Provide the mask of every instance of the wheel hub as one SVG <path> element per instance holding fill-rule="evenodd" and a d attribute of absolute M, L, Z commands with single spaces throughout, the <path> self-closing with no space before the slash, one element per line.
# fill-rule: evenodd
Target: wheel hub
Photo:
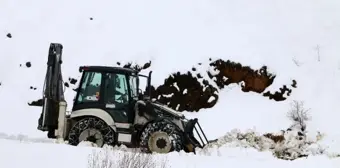
<path fill-rule="evenodd" d="M 166 147 L 167 143 L 165 139 L 161 138 L 156 141 L 156 145 L 157 147 L 162 149 Z"/>
<path fill-rule="evenodd" d="M 93 129 L 88 129 L 84 130 L 80 135 L 79 138 L 79 142 L 86 141 L 88 141 L 94 143 L 99 147 L 102 147 L 104 143 L 104 141 L 103 136 L 99 130 Z"/>
<path fill-rule="evenodd" d="M 86 141 L 93 142 L 91 143 L 96 143 L 96 139 L 97 140 L 95 136 L 90 136 L 88 137 L 87 137 Z"/>
<path fill-rule="evenodd" d="M 159 131 L 160 132 L 155 132 L 151 135 L 149 140 L 148 143 L 149 149 L 153 152 L 162 153 L 166 153 L 170 152 L 171 148 L 171 143 L 169 135 L 167 133 Z"/>

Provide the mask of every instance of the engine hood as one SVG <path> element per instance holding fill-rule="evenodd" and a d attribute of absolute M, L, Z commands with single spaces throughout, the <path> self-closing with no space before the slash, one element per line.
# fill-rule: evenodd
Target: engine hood
<path fill-rule="evenodd" d="M 183 113 L 177 111 L 170 108 L 165 105 L 159 103 L 153 102 L 151 104 L 156 107 L 163 111 L 175 116 L 181 118 L 185 118 L 184 114 L 181 114 Z"/>

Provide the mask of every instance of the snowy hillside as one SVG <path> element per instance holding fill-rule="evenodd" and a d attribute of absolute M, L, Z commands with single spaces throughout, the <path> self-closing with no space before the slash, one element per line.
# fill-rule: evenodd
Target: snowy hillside
<path fill-rule="evenodd" d="M 237 85 L 231 85 L 220 91 L 218 101 L 214 108 L 202 110 L 197 113 L 185 113 L 190 117 L 197 116 L 209 139 L 221 138 L 234 129 L 239 129 L 243 132 L 249 129 L 253 129 L 260 134 L 279 132 L 288 128 L 292 123 L 286 116 L 293 100 L 303 101 L 306 109 L 310 109 L 311 120 L 307 124 L 308 137 L 315 138 L 318 131 L 325 135 L 320 144 L 330 152 L 340 153 L 340 135 L 338 131 L 340 92 L 340 1 L 332 0 L 324 1 L 290 0 L 284 1 L 274 0 L 270 1 L 258 0 L 218 1 L 214 0 L 132 1 L 121 2 L 113 0 L 93 1 L 88 0 L 60 1 L 40 0 L 27 1 L 19 0 L 5 0 L 0 3 L 0 100 L 2 104 L 0 108 L 0 126 L 1 152 L 0 167 L 20 167 L 29 165 L 33 167 L 54 167 L 86 167 L 87 157 L 92 148 L 75 147 L 51 144 L 46 139 L 46 133 L 36 130 L 41 108 L 29 107 L 27 103 L 41 97 L 49 44 L 53 42 L 62 43 L 64 47 L 63 77 L 65 81 L 70 77 L 79 77 L 78 66 L 83 65 L 106 65 L 115 66 L 117 62 L 130 62 L 144 63 L 152 60 L 152 66 L 147 70 L 153 70 L 153 85 L 160 85 L 169 74 L 177 71 L 186 72 L 199 63 L 207 63 L 209 58 L 231 60 L 258 69 L 265 64 L 276 75 L 275 82 L 267 89 L 276 90 L 284 84 L 290 84 L 292 79 L 297 80 L 298 86 L 286 101 L 276 102 L 251 92 L 247 93 L 242 92 Z M 196 163 L 197 167 L 225 167 L 230 164 L 234 167 L 258 166 L 267 167 L 277 166 L 338 167 L 340 159 L 331 159 L 325 155 L 311 157 L 291 162 L 274 159 L 270 152 L 259 152 L 252 148 L 235 148 L 236 144 L 222 144 L 219 149 L 210 149 L 212 157 L 202 152 L 200 156 L 172 153 L 167 156 L 173 167 L 195 167 L 192 163 Z M 70 107 L 75 93 L 70 86 L 65 92 Z M 51 164 L 59 153 L 60 163 Z M 12 139 L 25 139 L 21 135 L 28 137 L 21 142 Z M 36 158 L 43 159 L 46 163 L 38 162 Z M 208 70 L 203 66 L 200 70 L 204 72 Z M 25 62 L 30 62 L 31 66 L 27 67 Z"/>

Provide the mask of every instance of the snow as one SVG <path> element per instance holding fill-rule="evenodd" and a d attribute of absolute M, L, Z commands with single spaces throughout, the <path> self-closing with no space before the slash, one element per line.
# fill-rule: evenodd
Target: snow
<path fill-rule="evenodd" d="M 322 134 L 323 139 L 309 147 L 308 151 L 318 153 L 320 147 L 326 150 L 325 154 L 289 161 L 276 159 L 269 150 L 260 152 L 252 147 L 240 146 L 238 140 L 208 149 L 197 154 L 173 153 L 156 157 L 166 157 L 173 167 L 246 167 L 250 166 L 261 167 L 338 167 L 340 162 L 337 156 L 340 151 L 340 135 L 338 131 L 340 103 L 340 56 L 340 1 L 334 0 L 322 1 L 266 0 L 256 0 L 220 1 L 216 0 L 126 1 L 102 0 L 104 1 L 76 0 L 72 1 L 60 0 L 56 3 L 50 0 L 3 0 L 0 6 L 0 101 L 2 105 L 0 109 L 0 167 L 87 167 L 89 154 L 95 149 L 87 144 L 76 147 L 60 144 L 46 138 L 46 133 L 36 130 L 41 108 L 27 106 L 27 102 L 41 98 L 47 59 L 47 53 L 50 42 L 62 43 L 64 47 L 63 58 L 63 76 L 65 81 L 69 77 L 79 77 L 78 65 L 115 65 L 118 61 L 123 64 L 129 61 L 140 63 L 152 61 L 153 83 L 157 87 L 170 73 L 178 71 L 184 72 L 189 70 L 194 66 L 207 80 L 206 71 L 212 71 L 206 64 L 209 58 L 229 59 L 257 69 L 267 64 L 269 72 L 274 72 L 277 76 L 273 84 L 266 90 L 275 91 L 284 84 L 290 85 L 293 78 L 297 81 L 297 87 L 287 101 L 279 102 L 271 101 L 254 93 L 243 93 L 238 85 L 231 85 L 219 92 L 219 100 L 215 107 L 195 113 L 184 113 L 189 117 L 197 117 L 206 134 L 209 139 L 222 138 L 236 128 L 242 133 L 250 129 L 260 134 L 277 132 L 287 129 L 292 123 L 285 117 L 292 100 L 304 101 L 306 108 L 310 108 L 312 120 L 307 122 L 308 138 L 312 139 Z M 68 88 L 65 92 L 70 110 L 74 96 L 72 88 Z M 33 64 L 29 69 L 23 66 L 27 61 Z M 124 149 L 114 149 L 112 153 L 116 155 Z M 11 33 L 12 38 L 6 38 L 7 33 Z M 30 91 L 30 85 L 38 88 Z"/>
<path fill-rule="evenodd" d="M 330 159 L 325 156 L 312 156 L 305 159 L 301 159 L 293 161 L 288 161 L 273 159 L 270 153 L 266 152 L 258 152 L 251 148 L 239 148 L 225 148 L 215 149 L 210 153 L 197 155 L 182 153 L 171 153 L 167 155 L 155 155 L 153 156 L 155 160 L 166 160 L 171 163 L 171 167 L 195 167 L 199 168 L 210 167 L 218 167 L 229 166 L 231 165 L 236 168 L 243 168 L 251 165 L 258 167 L 269 168 L 275 165 L 277 168 L 289 167 L 304 167 L 317 168 L 322 166 L 325 167 L 338 167 L 340 160 L 338 159 Z M 11 167 L 16 168 L 29 166 L 32 167 L 47 167 L 56 168 L 61 166 L 65 168 L 80 167 L 86 168 L 88 165 L 88 160 L 92 161 L 91 157 L 102 156 L 100 152 L 103 152 L 91 147 L 75 147 L 62 144 L 57 145 L 53 144 L 20 142 L 11 140 L 1 140 L 0 144 L 2 155 L 0 165 L 2 167 Z M 129 151 L 125 149 L 115 149 L 113 153 L 111 148 L 104 148 L 104 152 L 109 153 L 110 158 L 115 164 L 117 159 L 124 154 L 128 153 Z"/>

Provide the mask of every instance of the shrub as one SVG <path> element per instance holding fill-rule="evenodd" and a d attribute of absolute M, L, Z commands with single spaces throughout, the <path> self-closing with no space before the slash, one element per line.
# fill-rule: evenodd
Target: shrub
<path fill-rule="evenodd" d="M 309 114 L 309 110 L 311 109 L 305 109 L 304 104 L 304 102 L 300 101 L 301 102 L 294 100 L 291 104 L 291 108 L 287 114 L 287 116 L 293 123 L 291 127 L 298 127 L 302 130 L 300 131 L 305 131 L 306 129 L 306 121 L 309 121 L 311 118 Z"/>
<path fill-rule="evenodd" d="M 318 144 L 317 143 L 318 140 L 322 139 L 323 136 L 320 132 L 317 136 L 315 141 L 308 140 L 306 131 L 307 123 L 311 118 L 309 114 L 309 109 L 306 109 L 303 102 L 295 101 L 291 102 L 291 107 L 287 114 L 288 118 L 293 122 L 291 126 L 286 130 L 282 130 L 278 133 L 266 133 L 262 135 L 257 133 L 253 130 L 250 130 L 244 133 L 243 133 L 236 129 L 229 132 L 224 136 L 220 138 L 214 143 L 208 145 L 207 148 L 226 146 L 240 147 L 247 148 L 251 147 L 256 149 L 260 151 L 271 151 L 273 155 L 277 158 L 287 160 L 294 160 L 298 158 L 305 157 L 309 155 L 316 155 L 325 154 L 326 149 Z"/>
<path fill-rule="evenodd" d="M 309 109 L 305 109 L 304 104 L 303 102 L 295 101 L 295 100 L 291 103 L 291 107 L 287 114 L 287 117 L 293 122 L 291 126 L 285 131 L 284 132 L 283 137 L 284 135 L 284 141 L 276 146 L 274 153 L 275 156 L 281 159 L 289 160 L 293 160 L 301 157 L 305 157 L 308 156 L 309 151 L 308 147 L 315 142 L 308 142 L 306 137 L 306 129 L 307 125 L 306 122 L 311 119 L 310 115 L 309 114 Z"/>
<path fill-rule="evenodd" d="M 152 168 L 150 167 L 159 168 L 164 168 L 169 167 L 168 165 L 168 161 L 165 155 L 158 155 L 159 157 L 156 155 L 141 153 L 136 150 L 128 151 L 115 150 L 105 149 L 105 148 L 97 151 L 93 151 L 90 155 L 88 161 L 88 168 L 118 168 L 116 167 L 123 168 Z"/>

